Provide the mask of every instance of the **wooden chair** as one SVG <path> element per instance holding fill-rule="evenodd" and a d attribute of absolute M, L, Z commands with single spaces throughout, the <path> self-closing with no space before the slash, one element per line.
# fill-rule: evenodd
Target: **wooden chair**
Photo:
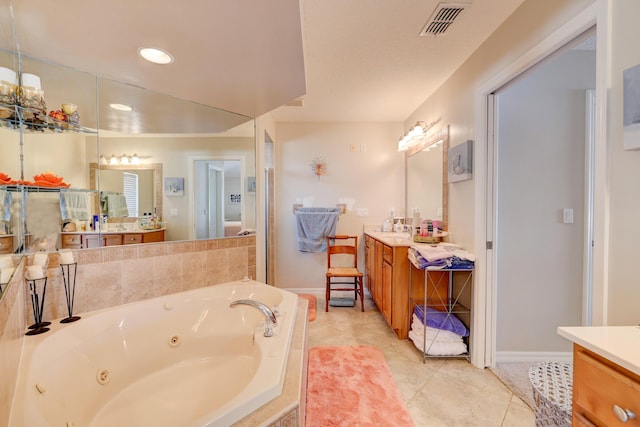
<path fill-rule="evenodd" d="M 364 302 L 363 275 L 357 268 L 358 236 L 339 235 L 334 236 L 327 236 L 327 249 L 328 269 L 326 273 L 326 302 L 325 311 L 328 311 L 329 303 L 332 291 L 353 291 L 356 302 L 360 295 L 361 309 L 364 313 Z M 345 255 L 352 257 L 352 263 L 348 266 L 336 266 L 332 267 L 332 256 Z M 347 244 L 349 240 L 353 240 L 353 245 Z M 333 285 L 340 285 L 343 287 L 333 287 Z M 333 246 L 331 243 L 332 239 L 334 242 Z M 345 264 L 343 259 L 341 264 Z M 350 285 L 350 287 L 345 287 L 345 285 Z M 339 245 L 338 242 L 344 242 Z"/>

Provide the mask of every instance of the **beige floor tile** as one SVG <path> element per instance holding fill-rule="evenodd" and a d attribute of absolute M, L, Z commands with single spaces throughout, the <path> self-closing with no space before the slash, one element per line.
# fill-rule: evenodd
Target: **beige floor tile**
<path fill-rule="evenodd" d="M 309 346 L 344 345 L 375 345 L 381 349 L 397 384 L 398 388 L 417 427 L 457 426 L 508 427 L 534 426 L 534 412 L 519 399 L 488 369 L 478 369 L 466 361 L 453 359 L 428 359 L 423 363 L 422 355 L 409 340 L 398 340 L 370 298 L 365 299 L 365 312 L 361 313 L 359 304 L 355 307 L 330 307 L 328 312 L 324 311 L 324 296 L 317 296 L 317 319 L 309 324 Z"/>
<path fill-rule="evenodd" d="M 534 414 L 531 410 L 526 404 L 523 406 L 513 403 L 509 405 L 507 413 L 501 427 L 533 427 L 535 424 L 535 418 Z"/>

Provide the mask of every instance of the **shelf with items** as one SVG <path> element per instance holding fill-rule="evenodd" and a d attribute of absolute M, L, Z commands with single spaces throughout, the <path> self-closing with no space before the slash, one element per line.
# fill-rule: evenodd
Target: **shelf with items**
<path fill-rule="evenodd" d="M 78 116 L 76 112 L 74 118 L 68 121 L 55 118 L 48 115 L 43 110 L 16 105 L 0 104 L 0 126 L 18 131 L 22 123 L 22 129 L 30 132 L 51 133 L 70 132 L 92 134 L 97 134 L 97 130 L 80 126 L 76 121 Z"/>
<path fill-rule="evenodd" d="M 79 188 L 66 187 L 66 186 L 57 187 L 53 186 L 49 187 L 41 186 L 35 186 L 16 184 L 14 185 L 0 185 L 0 189 L 2 189 L 11 192 L 41 193 L 50 193 L 71 192 L 98 193 L 98 190 Z"/>
<path fill-rule="evenodd" d="M 409 273 L 409 323 L 411 327 L 409 337 L 423 354 L 423 363 L 429 358 L 463 358 L 470 361 L 470 342 L 469 338 L 471 331 L 471 298 L 473 279 L 473 269 L 466 268 L 462 269 L 453 268 L 445 269 L 420 269 L 410 262 Z"/>

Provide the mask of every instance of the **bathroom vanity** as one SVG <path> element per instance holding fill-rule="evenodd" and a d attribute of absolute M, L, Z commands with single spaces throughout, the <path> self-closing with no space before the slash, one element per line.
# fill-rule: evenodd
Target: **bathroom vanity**
<path fill-rule="evenodd" d="M 367 287 L 375 303 L 382 313 L 387 322 L 400 340 L 408 338 L 409 262 L 407 255 L 408 249 L 412 242 L 406 233 L 376 232 L 365 232 L 365 271 Z"/>
<path fill-rule="evenodd" d="M 164 242 L 165 228 L 160 229 L 124 231 L 90 232 L 61 232 L 61 245 L 63 249 L 75 249 L 96 248 L 98 247 L 145 243 Z"/>
<path fill-rule="evenodd" d="M 573 358 L 574 362 L 573 381 L 573 425 L 588 426 L 640 426 L 640 326 L 614 326 L 612 327 L 559 327 L 558 334 L 574 342 Z"/>

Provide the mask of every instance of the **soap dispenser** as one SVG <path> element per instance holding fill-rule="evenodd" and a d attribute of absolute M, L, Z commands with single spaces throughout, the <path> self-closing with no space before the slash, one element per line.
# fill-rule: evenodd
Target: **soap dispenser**
<path fill-rule="evenodd" d="M 392 230 L 392 225 L 390 220 L 388 219 L 387 219 L 383 222 L 382 231 L 385 232 L 391 232 Z"/>

